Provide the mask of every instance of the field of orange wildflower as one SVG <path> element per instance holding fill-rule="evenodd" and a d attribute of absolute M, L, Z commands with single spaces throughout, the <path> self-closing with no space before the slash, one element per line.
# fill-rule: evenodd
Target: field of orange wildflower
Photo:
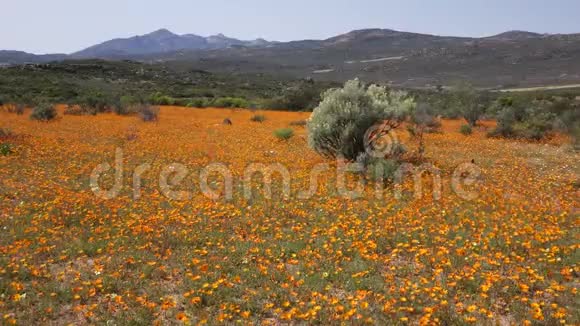
<path fill-rule="evenodd" d="M 308 117 L 309 113 L 259 112 L 267 118 L 263 123 L 251 122 L 251 111 L 162 107 L 159 122 L 147 123 L 136 118 L 104 114 L 96 116 L 64 116 L 52 123 L 31 122 L 28 117 L 0 112 L 0 128 L 12 129 L 14 153 L 0 158 L 0 324 L 187 324 L 256 323 L 276 325 L 282 323 L 413 324 L 572 325 L 580 323 L 578 297 L 579 272 L 578 157 L 558 137 L 547 145 L 486 138 L 484 129 L 476 129 L 471 137 L 459 134 L 460 121 L 443 121 L 443 132 L 427 135 L 427 160 L 441 170 L 443 186 L 440 200 L 434 200 L 428 186 L 420 199 L 412 196 L 412 180 L 406 181 L 399 199 L 390 188 L 377 197 L 374 187 L 366 187 L 361 198 L 345 199 L 336 193 L 337 174 L 331 170 L 321 173 L 315 195 L 301 200 L 295 194 L 309 187 L 313 166 L 324 163 L 336 165 L 313 152 L 307 145 L 305 127 L 293 126 L 296 135 L 288 141 L 278 140 L 271 132 Z M 278 177 L 273 177 L 273 199 L 268 199 L 257 177 L 252 198 L 241 197 L 240 181 L 249 163 L 281 164 L 291 173 L 291 197 L 281 195 Z M 90 185 L 91 173 L 101 163 L 115 164 L 116 150 L 122 150 L 123 174 L 121 191 L 112 199 L 97 198 Z M 200 191 L 200 171 L 210 163 L 223 163 L 234 177 L 233 199 L 210 199 Z M 474 161 L 482 174 L 466 188 L 478 195 L 470 201 L 460 198 L 452 190 L 450 178 L 459 165 Z M 173 190 L 185 195 L 179 200 L 166 197 L 159 185 L 159 176 L 167 165 L 177 163 L 187 168 L 189 173 Z M 142 173 L 140 194 L 135 199 L 133 170 L 147 163 L 150 167 Z M 100 184 L 104 189 L 113 185 L 113 172 L 103 174 Z M 212 189 L 223 189 L 224 181 L 217 176 L 209 176 Z M 400 137 L 412 149 L 412 141 L 401 131 Z M 221 124 L 228 117 L 234 125 Z M 357 181 L 357 176 L 349 175 L 349 181 Z"/>

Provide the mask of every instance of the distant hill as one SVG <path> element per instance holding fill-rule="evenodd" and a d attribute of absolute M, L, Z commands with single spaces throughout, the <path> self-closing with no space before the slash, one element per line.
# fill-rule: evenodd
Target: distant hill
<path fill-rule="evenodd" d="M 0 65 L 5 64 L 11 64 L 34 63 L 44 63 L 54 61 L 59 61 L 63 60 L 67 58 L 67 54 L 59 54 L 37 55 L 28 53 L 20 51 L 0 50 Z"/>
<path fill-rule="evenodd" d="M 555 85 L 580 82 L 580 34 L 547 35 L 521 31 L 511 31 L 489 37 L 475 38 L 444 36 L 404 32 L 386 29 L 367 29 L 354 31 L 323 40 L 306 40 L 287 42 L 271 42 L 260 39 L 252 41 L 243 41 L 227 37 L 221 34 L 205 37 L 190 34 L 178 35 L 164 29 L 146 35 L 112 40 L 69 55 L 68 59 L 90 58 L 113 59 L 128 59 L 151 63 L 164 63 L 176 69 L 197 69 L 230 74 L 257 73 L 301 78 L 310 77 L 317 80 L 340 81 L 356 77 L 366 80 L 383 82 L 412 87 L 420 87 L 454 83 L 460 80 L 468 80 L 479 86 L 502 87 Z M 45 62 L 50 59 L 62 60 L 63 55 L 41 56 L 20 53 L 13 55 L 0 53 L 0 63 Z"/>
<path fill-rule="evenodd" d="M 509 41 L 513 41 L 530 39 L 535 38 L 539 38 L 543 36 L 542 34 L 535 33 L 523 31 L 510 31 L 499 34 L 487 38 L 490 39 Z M 545 35 L 548 37 L 551 35 Z"/>

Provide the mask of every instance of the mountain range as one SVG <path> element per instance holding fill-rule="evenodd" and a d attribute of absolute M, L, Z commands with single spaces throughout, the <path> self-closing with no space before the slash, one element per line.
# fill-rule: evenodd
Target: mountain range
<path fill-rule="evenodd" d="M 144 55 L 168 53 L 183 50 L 199 50 L 222 49 L 234 46 L 254 47 L 259 46 L 266 46 L 275 43 L 260 39 L 248 41 L 240 40 L 220 34 L 205 37 L 193 34 L 177 35 L 166 29 L 160 29 L 148 34 L 126 38 L 118 38 L 101 43 L 71 54 L 57 54 L 37 55 L 20 51 L 8 50 L 0 51 L 0 64 L 42 63 L 43 62 L 58 61 L 68 59 L 92 59 L 99 58 L 104 59 L 127 58 Z"/>
<path fill-rule="evenodd" d="M 258 39 L 250 41 L 244 41 L 228 37 L 222 34 L 205 37 L 193 34 L 179 35 L 173 33 L 166 29 L 161 29 L 154 32 L 141 36 L 137 36 L 124 39 L 115 39 L 93 46 L 81 51 L 72 54 L 72 58 L 102 58 L 128 56 L 162 53 L 167 53 L 182 50 L 199 50 L 222 49 L 234 46 L 264 46 L 271 43 L 262 39 Z"/>
<path fill-rule="evenodd" d="M 153 63 L 162 63 L 174 68 L 196 69 L 230 74 L 259 73 L 337 81 L 357 77 L 374 81 L 382 81 L 411 87 L 450 83 L 456 80 L 467 79 L 476 84 L 496 87 L 571 83 L 580 81 L 580 34 L 541 34 L 522 31 L 511 31 L 488 37 L 478 38 L 443 36 L 404 32 L 386 29 L 367 29 L 354 31 L 323 40 L 306 40 L 286 42 L 272 42 L 261 39 L 245 41 L 227 37 L 221 34 L 205 37 L 192 34 L 178 35 L 164 29 L 149 34 L 122 39 L 114 39 L 71 54 L 37 55 L 14 51 L 0 51 L 0 64 L 44 63 L 52 61 L 90 58 L 128 60 Z"/>

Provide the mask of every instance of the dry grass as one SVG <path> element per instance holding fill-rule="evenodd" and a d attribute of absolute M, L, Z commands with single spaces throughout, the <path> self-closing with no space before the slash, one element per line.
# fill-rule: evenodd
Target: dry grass
<path fill-rule="evenodd" d="M 427 158 L 442 170 L 444 182 L 442 201 L 434 202 L 428 191 L 421 200 L 406 195 L 398 202 L 389 189 L 381 199 L 374 198 L 374 189 L 367 189 L 364 198 L 349 200 L 334 195 L 335 172 L 322 173 L 317 196 L 307 200 L 266 200 L 259 189 L 252 201 L 243 200 L 236 185 L 233 202 L 213 201 L 196 192 L 188 201 L 169 200 L 160 193 L 157 179 L 162 166 L 176 162 L 186 165 L 191 173 L 180 188 L 198 191 L 197 172 L 211 162 L 224 162 L 239 180 L 248 162 L 281 163 L 291 170 L 293 195 L 307 186 L 311 167 L 326 161 L 307 148 L 305 128 L 296 129 L 297 136 L 285 142 L 275 141 L 272 130 L 286 127 L 290 122 L 309 118 L 307 113 L 266 112 L 268 119 L 261 124 L 250 122 L 253 112 L 210 109 L 161 108 L 159 123 L 144 123 L 137 118 L 112 115 L 64 116 L 58 123 L 42 124 L 24 117 L 0 112 L 0 121 L 18 135 L 26 135 L 14 154 L 0 159 L 0 324 L 123 324 L 132 321 L 143 324 L 192 323 L 291 323 L 450 324 L 502 324 L 531 322 L 546 325 L 579 323 L 577 297 L 578 275 L 578 187 L 578 155 L 557 148 L 558 138 L 550 146 L 485 138 L 485 131 L 476 129 L 468 138 L 457 132 L 463 121 L 443 121 L 443 133 L 427 135 Z M 115 148 L 124 149 L 125 187 L 118 198 L 107 201 L 95 198 L 89 187 L 89 174 L 100 162 L 114 163 Z M 474 160 L 483 170 L 475 189 L 480 193 L 477 200 L 465 202 L 452 193 L 448 179 L 457 165 Z M 131 170 L 145 162 L 152 165 L 145 175 L 141 200 L 132 200 Z M 221 125 L 226 117 L 235 122 L 232 126 Z M 409 138 L 401 131 L 403 143 Z"/>

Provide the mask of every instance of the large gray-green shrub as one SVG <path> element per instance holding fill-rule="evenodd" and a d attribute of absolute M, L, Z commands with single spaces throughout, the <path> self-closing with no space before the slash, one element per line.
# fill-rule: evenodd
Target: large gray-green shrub
<path fill-rule="evenodd" d="M 385 87 L 374 85 L 367 87 L 358 80 L 352 80 L 345 83 L 344 88 L 332 89 L 325 92 L 319 105 L 314 111 L 307 123 L 309 146 L 322 155 L 328 157 L 341 157 L 354 161 L 361 154 L 365 152 L 365 134 L 373 127 L 381 123 L 383 127 L 379 132 L 387 132 L 398 127 L 406 118 L 415 106 L 415 101 L 406 92 L 390 90 Z"/>

